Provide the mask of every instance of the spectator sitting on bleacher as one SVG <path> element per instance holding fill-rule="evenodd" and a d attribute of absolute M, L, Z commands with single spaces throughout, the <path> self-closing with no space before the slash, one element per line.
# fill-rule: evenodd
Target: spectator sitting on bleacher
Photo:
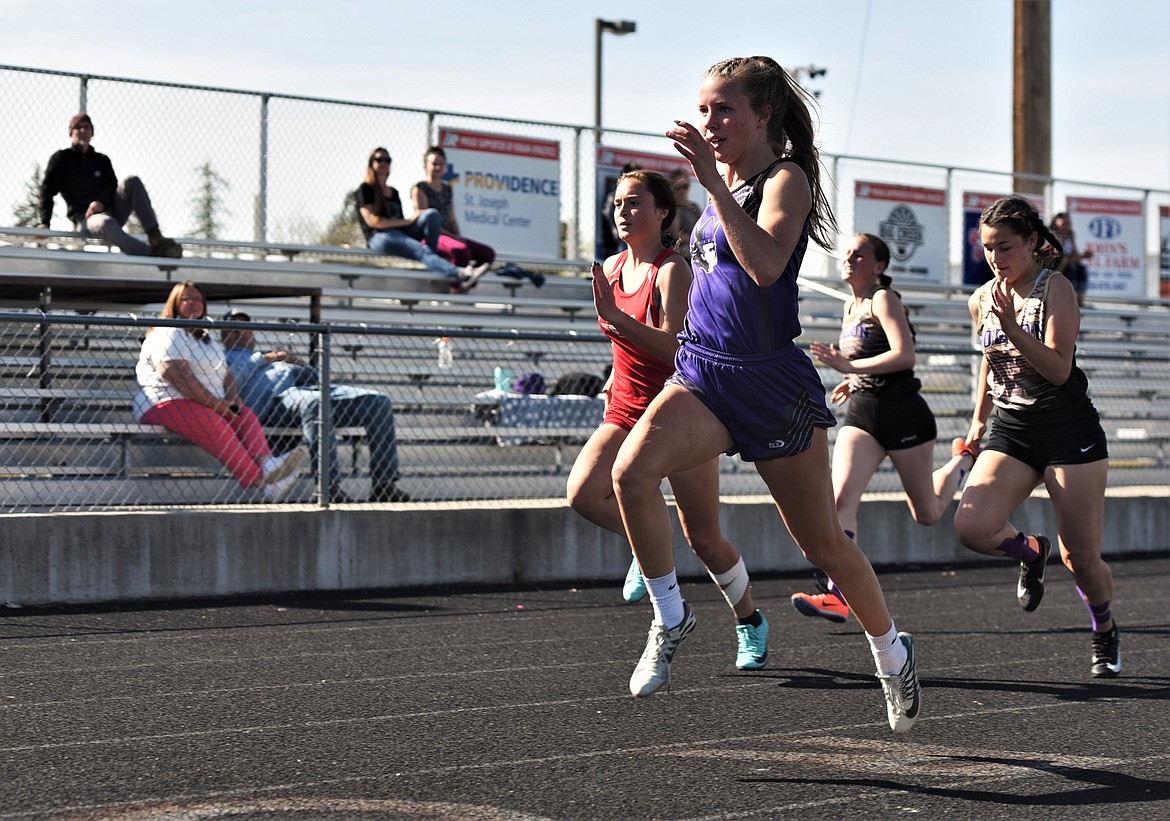
<path fill-rule="evenodd" d="M 355 193 L 355 204 L 358 214 L 358 222 L 366 238 L 368 248 L 377 253 L 401 256 L 422 262 L 428 269 L 449 277 L 452 292 L 467 293 L 489 267 L 487 263 L 459 268 L 438 254 L 442 217 L 434 208 L 428 208 L 405 219 L 399 192 L 388 183 L 391 159 L 387 150 L 380 147 L 373 150 L 368 159 L 364 180 Z"/>
<path fill-rule="evenodd" d="M 1088 271 L 1083 261 L 1092 257 L 1091 248 L 1081 251 L 1078 247 L 1068 212 L 1060 212 L 1055 215 L 1049 227 L 1057 239 L 1061 241 L 1063 255 L 1053 268 L 1063 274 L 1072 283 L 1078 306 L 1084 308 L 1084 299 L 1088 283 Z"/>
<path fill-rule="evenodd" d="M 676 242 L 676 249 L 689 263 L 691 258 L 690 243 L 692 232 L 701 215 L 703 209 L 690 199 L 690 187 L 693 176 L 687 168 L 677 168 L 669 177 L 677 206 L 676 215 L 669 229 Z"/>
<path fill-rule="evenodd" d="M 460 266 L 466 266 L 472 263 L 489 264 L 495 260 L 495 251 L 488 245 L 461 235 L 453 201 L 454 193 L 451 185 L 444 180 L 448 167 L 446 154 L 442 147 L 435 145 L 427 149 L 424 156 L 424 167 L 426 179 L 417 183 L 412 190 L 411 195 L 415 209 L 420 215 L 429 209 L 435 209 L 440 216 L 440 230 L 435 249 L 443 257 Z"/>
<path fill-rule="evenodd" d="M 177 258 L 182 256 L 182 247 L 172 239 L 162 235 L 147 191 L 138 176 L 129 176 L 119 182 L 108 157 L 92 149 L 90 142 L 94 133 L 93 125 L 88 113 L 80 112 L 71 119 L 69 129 L 72 145 L 53 154 L 48 162 L 41 188 L 40 221 L 37 227 L 47 229 L 51 222 L 54 196 L 61 194 L 66 203 L 68 218 L 73 222 L 75 230 L 87 235 L 95 235 L 129 255 L 148 255 Z M 126 233 L 123 227 L 133 212 L 147 232 L 148 244 Z"/>
<path fill-rule="evenodd" d="M 219 340 L 206 329 L 156 327 L 148 330 L 135 371 L 140 388 L 133 400 L 134 417 L 143 424 L 161 425 L 206 450 L 229 469 L 243 488 L 262 488 L 266 501 L 280 501 L 293 486 L 304 454 L 299 450 L 274 458 L 256 414 L 243 405 Z M 202 319 L 207 315 L 203 291 L 192 281 L 175 284 L 160 314 L 161 318 Z"/>
<path fill-rule="evenodd" d="M 286 351 L 257 352 L 254 334 L 246 329 L 223 329 L 222 336 L 228 364 L 244 401 L 267 426 L 282 427 L 298 425 L 302 428 L 315 474 L 317 463 L 318 422 L 321 393 L 318 372 L 300 358 Z M 408 502 L 411 496 L 396 486 L 399 468 L 392 401 L 388 396 L 366 389 L 336 384 L 331 386 L 330 403 L 333 427 L 364 427 L 370 454 L 371 502 Z M 340 465 L 335 435 L 330 442 L 330 501 L 351 502 L 340 486 Z M 248 323 L 250 315 L 233 310 L 224 319 Z"/>

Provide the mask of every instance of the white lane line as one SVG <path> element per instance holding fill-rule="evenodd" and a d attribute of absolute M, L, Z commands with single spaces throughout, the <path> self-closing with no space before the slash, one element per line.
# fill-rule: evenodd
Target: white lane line
<path fill-rule="evenodd" d="M 461 708 L 268 724 L 261 724 L 169 733 L 162 733 L 34 744 L 0 746 L 0 754 L 62 749 L 77 749 L 107 746 L 121 746 L 180 739 L 305 730 L 317 728 L 409 721 L 418 719 L 567 706 L 575 706 L 631 700 L 631 696 L 606 695 L 586 698 L 571 698 L 500 705 L 469 706 Z M 1063 702 L 1054 704 L 1030 705 L 1009 708 L 995 707 L 941 715 L 929 715 L 930 721 L 944 721 L 1054 709 L 1085 708 L 1084 704 L 1074 705 Z M 455 765 L 422 772 L 443 772 L 508 766 L 513 764 L 571 760 L 577 757 L 591 757 L 612 754 L 613 750 L 577 753 L 521 761 Z M 872 728 L 874 722 L 854 723 L 819 729 L 802 729 L 782 736 L 816 733 L 857 731 L 861 728 Z M 692 742 L 682 747 L 701 746 L 772 737 L 776 734 L 767 734 Z M 725 690 L 725 685 L 674 690 L 676 695 Z M 619 752 L 626 753 L 649 750 L 663 750 L 661 745 L 630 748 Z M 744 686 L 748 688 L 771 687 L 776 683 L 770 680 Z M 1129 700 L 1113 698 L 1101 703 L 1116 703 Z"/>

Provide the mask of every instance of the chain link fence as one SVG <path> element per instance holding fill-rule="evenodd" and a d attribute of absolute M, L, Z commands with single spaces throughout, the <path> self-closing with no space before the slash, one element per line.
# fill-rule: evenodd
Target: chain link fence
<path fill-rule="evenodd" d="M 216 236 L 221 240 L 315 244 L 363 243 L 355 230 L 350 195 L 364 175 L 366 157 L 374 146 L 386 146 L 394 159 L 390 182 L 405 194 L 423 175 L 423 153 L 442 127 L 492 132 L 553 141 L 560 145 L 562 253 L 566 259 L 592 259 L 599 213 L 596 185 L 599 137 L 592 127 L 519 120 L 337 100 L 69 73 L 0 65 L 0 97 L 4 111 L 21 112 L 0 133 L 0 153 L 9 160 L 0 176 L 0 207 L 16 212 L 26 203 L 51 152 L 68 144 L 67 122 L 76 110 L 89 110 L 95 122 L 94 147 L 111 156 L 118 175 L 139 174 L 151 191 L 164 233 L 198 236 L 196 210 L 206 168 L 217 176 Z M 968 191 L 1011 191 L 1014 183 L 1011 174 L 827 154 L 823 157 L 842 231 L 854 231 L 854 183 L 859 180 L 944 189 L 948 193 L 948 284 L 961 282 L 962 195 Z M 1170 205 L 1170 191 L 1038 178 L 1050 214 L 1063 209 L 1068 196 L 1122 197 L 1143 200 L 1147 297 L 1158 295 L 1161 232 L 1159 209 Z M 674 157 L 675 151 L 661 134 L 607 128 L 599 134 L 604 147 Z M 59 206 L 52 227 L 71 231 Z M 831 267 L 805 275 L 836 277 Z"/>
<path fill-rule="evenodd" d="M 480 501 L 560 498 L 576 455 L 602 416 L 602 399 L 579 394 L 547 395 L 601 377 L 610 359 L 609 342 L 598 333 L 544 333 L 448 331 L 445 341 L 427 328 L 382 328 L 334 324 L 196 322 L 119 316 L 0 312 L 0 509 L 8 513 L 266 503 L 260 490 L 242 487 L 214 457 L 171 432 L 135 421 L 131 403 L 137 388 L 135 367 L 145 334 L 152 325 L 207 328 L 215 335 L 231 329 L 254 329 L 259 349 L 295 352 L 313 362 L 326 386 L 348 386 L 391 398 L 400 477 L 398 487 L 416 501 Z M 1170 360 L 1163 352 L 1082 352 L 1080 362 L 1087 372 L 1109 436 L 1111 455 L 1110 485 L 1166 484 L 1170 479 L 1166 448 L 1170 432 Z M 318 404 L 306 415 L 295 414 L 265 429 L 275 454 L 304 447 L 304 425 L 322 431 L 321 442 L 336 438 L 343 503 L 369 504 L 380 457 L 368 430 Z M 965 434 L 972 408 L 972 373 L 978 361 L 970 345 L 920 345 L 917 372 L 939 424 L 937 464 L 948 459 L 951 438 Z M 321 453 L 310 453 L 284 503 L 337 504 L 317 467 Z M 724 455 L 720 482 L 725 496 L 766 493 L 753 467 Z M 869 489 L 899 491 L 899 480 L 887 463 Z M 821 374 L 828 388 L 840 377 L 827 369 Z M 807 337 L 833 338 L 827 327 Z M 533 394 L 516 393 L 517 383 Z"/>
<path fill-rule="evenodd" d="M 68 144 L 67 121 L 79 109 L 95 118 L 95 148 L 110 155 L 119 175 L 139 174 L 151 191 L 164 233 L 194 235 L 200 188 L 209 171 L 217 177 L 214 231 L 219 239 L 333 245 L 356 242 L 350 197 L 374 145 L 386 146 L 395 159 L 390 182 L 405 192 L 421 177 L 423 152 L 444 126 L 559 142 L 563 255 L 570 259 L 592 259 L 599 198 L 596 190 L 598 139 L 592 127 L 504 119 L 363 103 L 0 66 L 0 100 L 5 111 L 22 113 L 0 132 L 0 151 L 9 160 L 0 176 L 0 208 L 10 203 L 14 218 L 35 208 L 44 163 L 53 151 Z M 401 489 L 417 500 L 511 500 L 561 497 L 572 461 L 601 416 L 600 399 L 542 395 L 560 379 L 582 374 L 599 376 L 610 359 L 609 345 L 589 320 L 556 333 L 450 330 L 443 350 L 426 319 L 386 322 L 384 308 L 369 308 L 368 326 L 354 324 L 359 313 L 353 305 L 348 319 L 317 325 L 271 322 L 255 325 L 260 347 L 293 351 L 310 358 L 327 386 L 349 386 L 391 399 Z M 164 429 L 141 425 L 133 418 L 134 369 L 146 330 L 159 321 L 97 311 L 76 314 L 0 313 L 0 509 L 7 512 L 262 503 L 262 492 L 241 486 L 214 457 Z M 920 329 L 918 372 L 940 425 L 937 463 L 947 459 L 950 439 L 967 431 L 975 363 L 960 285 L 964 192 L 1012 190 L 1011 174 L 852 157 L 825 157 L 841 230 L 855 228 L 854 186 L 859 179 L 947 191 L 948 288 L 902 288 Z M 1113 485 L 1167 484 L 1170 387 L 1165 303 L 1141 317 L 1142 306 L 1103 300 L 1085 315 L 1079 355 L 1109 434 Z M 340 494 L 330 487 L 328 453 L 314 452 L 284 501 L 326 505 L 343 498 L 368 505 L 386 458 L 363 428 L 319 403 L 316 414 L 288 417 L 266 429 L 275 452 L 304 447 L 305 425 L 337 444 Z M 1158 293 L 1160 209 L 1170 206 L 1170 192 L 1040 179 L 1050 214 L 1070 196 L 1141 198 L 1145 223 L 1147 296 Z M 836 339 L 841 303 L 815 299 L 816 278 L 838 279 L 837 262 L 828 254 L 810 253 L 803 268 L 802 341 Z M 672 156 L 673 150 L 662 135 L 609 129 L 599 137 L 605 147 Z M 721 479 L 724 494 L 757 494 L 766 491 L 751 466 L 723 456 Z M 509 391 L 516 379 L 536 372 L 545 383 L 535 396 Z M 887 464 L 870 489 L 897 490 L 901 484 Z M 239 276 L 268 280 L 280 274 L 249 268 Z M 71 230 L 59 205 L 51 227 Z M 836 384 L 837 374 L 824 371 L 825 385 Z"/>

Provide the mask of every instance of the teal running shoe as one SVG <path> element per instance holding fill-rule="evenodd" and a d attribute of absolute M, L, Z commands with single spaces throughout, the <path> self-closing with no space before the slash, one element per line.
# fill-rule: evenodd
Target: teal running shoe
<path fill-rule="evenodd" d="M 761 612 L 761 624 L 757 626 L 737 624 L 736 629 L 738 648 L 736 667 L 741 670 L 757 670 L 765 667 L 768 659 L 767 639 L 769 630 L 769 624 Z"/>
<path fill-rule="evenodd" d="M 636 603 L 642 600 L 647 594 L 647 587 L 636 557 L 632 560 L 624 581 L 622 593 L 624 600 L 628 603 Z"/>

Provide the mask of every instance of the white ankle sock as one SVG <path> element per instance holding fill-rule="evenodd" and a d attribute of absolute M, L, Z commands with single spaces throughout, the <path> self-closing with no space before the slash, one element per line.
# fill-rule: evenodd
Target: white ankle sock
<path fill-rule="evenodd" d="M 883 675 L 894 675 L 901 671 L 907 660 L 907 653 L 904 645 L 897 638 L 897 628 L 892 622 L 888 632 L 881 636 L 875 636 L 865 633 L 879 673 Z"/>
<path fill-rule="evenodd" d="M 654 611 L 655 620 L 669 628 L 676 627 L 684 618 L 683 601 L 676 577 L 676 573 L 673 569 L 669 574 L 661 577 L 645 579 L 650 596 Z"/>

